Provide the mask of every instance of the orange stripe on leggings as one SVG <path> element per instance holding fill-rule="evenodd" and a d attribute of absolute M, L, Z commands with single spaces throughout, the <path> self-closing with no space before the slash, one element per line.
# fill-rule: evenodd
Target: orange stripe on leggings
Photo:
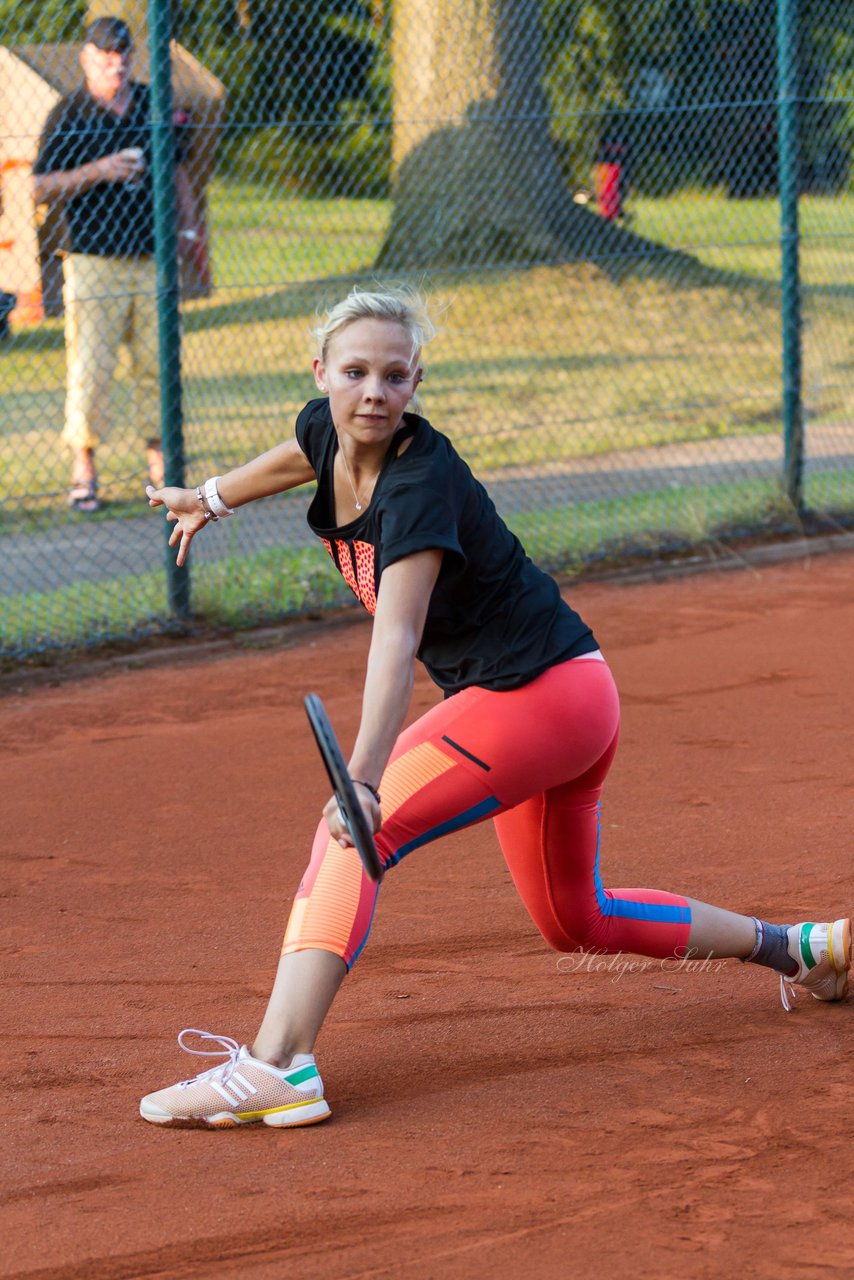
<path fill-rule="evenodd" d="M 417 745 L 389 765 L 386 769 L 381 781 L 383 819 L 387 820 L 417 791 L 455 766 L 456 762 L 428 742 Z"/>
<path fill-rule="evenodd" d="M 309 897 L 295 899 L 288 923 L 281 954 L 313 947 L 334 950 L 341 955 L 340 945 L 348 940 L 360 899 L 362 883 L 362 866 L 359 854 L 351 847 L 343 848 L 331 838 Z"/>
<path fill-rule="evenodd" d="M 350 964 L 357 943 L 361 943 L 369 928 L 376 890 L 363 875 L 361 861 L 354 848 L 343 849 L 335 840 L 329 839 L 315 877 L 293 904 L 283 943 L 282 954 L 315 948 L 332 951 Z M 383 816 L 386 821 L 417 791 L 458 764 L 430 743 L 420 743 L 389 765 L 381 779 Z"/>

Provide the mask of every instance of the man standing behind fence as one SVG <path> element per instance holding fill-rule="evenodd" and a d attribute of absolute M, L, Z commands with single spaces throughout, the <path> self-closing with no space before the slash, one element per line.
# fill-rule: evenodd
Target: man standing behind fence
<path fill-rule="evenodd" d="M 85 83 L 55 106 L 46 121 L 33 171 L 33 193 L 36 204 L 63 201 L 71 245 L 63 261 L 67 387 L 63 441 L 71 448 L 73 458 L 69 505 L 79 512 L 92 513 L 100 508 L 95 450 L 108 431 L 112 385 L 121 341 L 129 348 L 137 409 L 136 427 L 146 446 L 150 479 L 157 487 L 163 483 L 160 417 L 153 198 L 149 123 L 151 104 L 149 87 L 131 80 L 132 34 L 123 19 L 102 16 L 88 26 L 80 58 Z M 180 247 L 191 251 L 196 234 L 194 201 L 179 153 L 176 180 Z"/>

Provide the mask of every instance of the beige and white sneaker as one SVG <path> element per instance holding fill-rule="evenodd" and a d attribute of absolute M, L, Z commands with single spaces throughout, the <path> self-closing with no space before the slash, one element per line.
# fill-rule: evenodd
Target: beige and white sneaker
<path fill-rule="evenodd" d="M 781 1000 L 786 1011 L 791 1011 L 797 996 L 795 984 L 809 992 L 815 999 L 823 1001 L 840 1001 L 847 994 L 851 959 L 851 921 L 846 918 L 827 923 L 800 922 L 788 928 L 788 953 L 799 966 L 798 972 L 792 976 L 780 975 Z"/>
<path fill-rule="evenodd" d="M 179 1033 L 178 1042 L 185 1051 L 202 1056 L 224 1056 L 226 1061 L 189 1079 L 143 1097 L 139 1114 L 148 1122 L 173 1127 L 225 1127 L 262 1122 L 273 1127 L 295 1127 L 317 1123 L 332 1115 L 323 1095 L 323 1085 L 312 1055 L 299 1053 L 288 1068 L 280 1069 L 252 1057 L 247 1047 L 228 1037 L 188 1028 Z M 221 1047 L 216 1050 L 191 1049 L 183 1040 L 188 1035 L 216 1042 Z"/>

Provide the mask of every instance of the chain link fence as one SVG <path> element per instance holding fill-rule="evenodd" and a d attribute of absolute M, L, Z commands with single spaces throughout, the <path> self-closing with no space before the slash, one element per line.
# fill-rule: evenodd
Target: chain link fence
<path fill-rule="evenodd" d="M 168 569 L 163 520 L 145 505 L 143 485 L 162 470 L 189 483 L 224 471 L 290 435 L 297 410 L 313 394 L 311 329 L 318 311 L 359 283 L 415 281 L 431 296 L 440 334 L 427 352 L 422 411 L 461 449 L 535 559 L 558 570 L 779 529 L 850 524 L 854 510 L 854 33 L 849 6 L 836 0 L 300 0 L 204 0 L 92 6 L 0 0 L 0 626 L 4 657 L 164 631 L 201 617 L 207 624 L 248 625 L 341 599 L 342 587 L 303 522 L 310 494 L 290 493 L 254 506 L 195 541 L 188 581 Z"/>

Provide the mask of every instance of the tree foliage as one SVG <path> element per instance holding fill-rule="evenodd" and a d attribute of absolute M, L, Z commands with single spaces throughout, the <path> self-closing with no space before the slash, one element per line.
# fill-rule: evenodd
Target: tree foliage
<path fill-rule="evenodd" d="M 517 0 L 517 8 L 541 26 L 541 82 L 558 160 L 569 186 L 587 183 L 603 136 L 619 133 L 630 145 L 632 186 L 655 194 L 682 185 L 721 186 L 738 196 L 771 190 L 776 180 L 776 0 Z M 227 86 L 230 126 L 225 141 L 225 163 L 300 189 L 368 195 L 387 192 L 391 150 L 391 27 L 396 0 L 172 0 L 176 37 Z M 849 181 L 854 130 L 854 37 L 848 1 L 798 0 L 803 186 L 812 189 L 837 189 Z M 72 0 L 0 0 L 0 40 L 6 44 L 78 39 L 88 6 Z M 413 60 L 428 56 L 414 45 Z"/>
<path fill-rule="evenodd" d="M 772 190 L 776 184 L 777 0 L 644 0 L 543 0 L 545 82 L 550 102 L 553 126 L 566 172 L 576 178 L 591 164 L 602 136 L 619 132 L 632 155 L 632 181 L 637 189 L 656 193 L 682 185 L 722 185 L 734 195 L 760 194 Z M 854 33 L 846 7 L 829 0 L 801 0 L 796 9 L 800 63 L 802 178 L 804 188 L 839 188 L 849 179 L 854 124 Z"/>

